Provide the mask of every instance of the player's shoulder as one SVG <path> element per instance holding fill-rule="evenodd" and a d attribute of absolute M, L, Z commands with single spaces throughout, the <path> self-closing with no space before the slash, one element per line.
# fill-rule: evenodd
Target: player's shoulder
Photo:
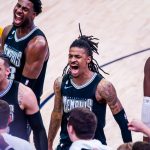
<path fill-rule="evenodd" d="M 150 66 L 150 57 L 146 60 L 146 64 L 149 64 Z"/>
<path fill-rule="evenodd" d="M 42 35 L 35 35 L 30 42 L 31 43 L 38 46 L 45 46 L 47 42 L 46 38 Z"/>
<path fill-rule="evenodd" d="M 9 25 L 5 27 L 4 27 L 2 31 L 2 35 L 1 36 L 3 40 L 1 41 L 5 41 L 6 38 L 11 30 L 13 26 L 14 25 Z"/>
<path fill-rule="evenodd" d="M 26 97 L 30 96 L 34 96 L 34 94 L 31 88 L 21 83 L 19 83 L 19 90 L 18 90 L 20 94 L 24 95 Z"/>
<path fill-rule="evenodd" d="M 36 36 L 32 38 L 28 44 L 28 45 L 26 49 L 27 49 L 28 53 L 30 52 L 30 55 L 34 55 L 37 54 L 37 55 L 41 54 L 41 57 L 43 53 L 43 56 L 46 52 L 47 54 L 48 48 L 48 44 L 46 40 L 43 36 L 39 35 L 41 36 Z"/>
<path fill-rule="evenodd" d="M 105 89 L 110 87 L 111 85 L 112 87 L 112 83 L 106 79 L 104 78 L 101 80 L 100 81 L 98 84 L 98 89 Z"/>
<path fill-rule="evenodd" d="M 146 61 L 145 63 L 144 70 L 146 72 L 150 72 L 150 56 Z"/>
<path fill-rule="evenodd" d="M 3 28 L 3 32 L 6 34 L 7 33 L 8 34 L 12 28 L 14 26 L 12 25 L 8 25 Z"/>
<path fill-rule="evenodd" d="M 54 82 L 54 85 L 57 86 L 61 87 L 62 82 L 63 78 L 64 77 L 60 76 L 56 78 Z"/>

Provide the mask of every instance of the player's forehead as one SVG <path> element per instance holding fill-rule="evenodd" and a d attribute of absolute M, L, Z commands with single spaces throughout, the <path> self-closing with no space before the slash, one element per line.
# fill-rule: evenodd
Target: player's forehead
<path fill-rule="evenodd" d="M 31 1 L 27 0 L 18 0 L 17 4 L 21 6 L 21 7 L 32 8 L 33 8 L 33 3 Z"/>
<path fill-rule="evenodd" d="M 86 49 L 85 48 L 75 47 L 71 47 L 69 51 L 69 54 L 77 54 L 75 55 L 80 54 L 85 54 L 86 53 Z"/>

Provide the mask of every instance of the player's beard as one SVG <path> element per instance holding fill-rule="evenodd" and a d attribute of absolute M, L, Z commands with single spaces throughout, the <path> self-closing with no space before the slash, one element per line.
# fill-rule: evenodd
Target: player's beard
<path fill-rule="evenodd" d="M 24 20 L 23 22 L 19 24 L 15 24 L 15 21 L 12 22 L 14 23 L 12 23 L 15 28 L 23 28 L 28 26 L 29 22 L 29 20 Z"/>
<path fill-rule="evenodd" d="M 23 23 L 19 25 L 16 25 L 14 22 L 12 23 L 15 28 L 25 27 L 26 25 L 27 24 Z"/>

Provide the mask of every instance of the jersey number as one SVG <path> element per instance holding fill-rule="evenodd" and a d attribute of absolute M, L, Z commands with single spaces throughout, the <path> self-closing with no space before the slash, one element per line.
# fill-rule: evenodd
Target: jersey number
<path fill-rule="evenodd" d="M 12 123 L 14 120 L 14 106 L 13 105 L 9 105 L 10 109 L 10 117 Z"/>
<path fill-rule="evenodd" d="M 13 80 L 14 79 L 15 79 L 16 68 L 12 66 L 10 66 L 10 72 L 9 79 Z"/>

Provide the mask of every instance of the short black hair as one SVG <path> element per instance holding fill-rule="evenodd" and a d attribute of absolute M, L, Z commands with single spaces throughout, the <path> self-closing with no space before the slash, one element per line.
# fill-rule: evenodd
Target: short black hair
<path fill-rule="evenodd" d="M 3 100 L 0 100 L 0 129 L 3 129 L 7 127 L 9 115 L 10 115 L 10 108 L 7 102 Z"/>
<path fill-rule="evenodd" d="M 31 1 L 33 4 L 34 10 L 36 13 L 36 15 L 39 15 L 42 11 L 42 4 L 41 0 L 28 0 Z"/>
<path fill-rule="evenodd" d="M 71 125 L 73 128 L 75 132 L 77 137 L 81 139 L 92 139 L 94 137 L 97 126 L 97 120 L 96 115 L 87 108 L 81 108 L 77 107 L 79 108 L 75 108 L 70 111 L 70 115 L 68 121 L 68 125 Z"/>
<path fill-rule="evenodd" d="M 4 64 L 6 67 L 10 67 L 10 60 L 8 56 L 2 52 L 0 53 L 0 57 L 3 61 L 4 59 Z"/>

